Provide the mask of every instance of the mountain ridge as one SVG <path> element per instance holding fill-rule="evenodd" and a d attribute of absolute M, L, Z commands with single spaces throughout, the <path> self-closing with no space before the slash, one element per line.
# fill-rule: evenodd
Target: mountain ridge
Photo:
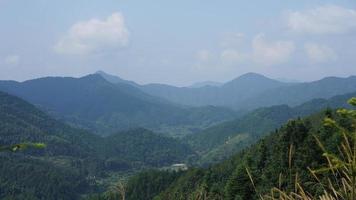
<path fill-rule="evenodd" d="M 287 83 L 272 79 L 260 74 L 251 72 L 241 75 L 236 78 L 224 83 L 219 86 L 207 86 L 198 88 L 180 87 L 156 83 L 136 86 L 142 91 L 153 96 L 159 97 L 178 104 L 194 106 L 199 106 L 210 105 L 227 107 L 241 111 L 248 111 L 260 107 L 284 104 L 294 106 L 315 98 L 328 98 L 337 95 L 345 94 L 353 91 L 356 86 L 356 80 L 355 76 L 343 77 L 336 77 L 332 76 L 309 82 Z"/>
<path fill-rule="evenodd" d="M 181 106 L 143 92 L 138 88 L 128 84 L 122 83 L 112 84 L 96 73 L 79 78 L 61 77 L 49 77 L 21 82 L 16 82 L 0 81 L 0 89 L 13 95 L 18 96 L 43 109 L 48 111 L 54 116 L 80 128 L 88 129 L 98 133 L 109 134 L 118 131 L 138 127 L 160 130 L 164 133 L 165 131 L 180 132 L 174 127 L 183 125 L 187 126 L 186 131 L 190 132 L 190 127 L 194 128 L 205 127 L 222 120 L 231 119 L 236 116 L 236 113 L 225 108 L 217 108 L 213 109 L 207 108 L 193 108 Z M 161 128 L 166 127 L 166 130 Z"/>

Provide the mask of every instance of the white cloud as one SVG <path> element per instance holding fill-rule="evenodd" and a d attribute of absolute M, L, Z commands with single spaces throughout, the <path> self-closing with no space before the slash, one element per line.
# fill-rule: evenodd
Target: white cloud
<path fill-rule="evenodd" d="M 230 64 L 234 64 L 239 63 L 246 60 L 248 56 L 248 55 L 245 54 L 238 51 L 234 49 L 227 49 L 222 51 L 220 57 L 222 62 L 225 63 Z"/>
<path fill-rule="evenodd" d="M 8 55 L 4 60 L 5 64 L 10 65 L 17 65 L 20 61 L 20 56 L 16 55 Z"/>
<path fill-rule="evenodd" d="M 129 32 L 125 24 L 124 16 L 120 13 L 114 13 L 108 17 L 104 20 L 96 19 L 92 19 L 88 21 L 80 22 L 73 25 L 68 31 L 65 36 L 58 41 L 54 48 L 57 53 L 66 54 L 83 55 L 98 52 L 104 51 L 111 50 L 123 47 L 127 45 L 129 41 Z"/>
<path fill-rule="evenodd" d="M 341 7 L 333 5 L 327 5 L 312 9 L 301 12 L 297 11 L 289 13 L 288 18 L 288 25 L 289 29 L 295 32 L 301 33 L 320 34 L 328 34 L 345 33 L 356 29 L 356 10 L 348 9 Z"/>
<path fill-rule="evenodd" d="M 324 45 L 320 45 L 313 43 L 308 43 L 304 45 L 304 48 L 307 55 L 311 62 L 315 63 L 319 63 L 336 60 L 337 58 L 337 56 L 335 52 L 329 47 Z"/>
<path fill-rule="evenodd" d="M 253 61 L 260 64 L 265 65 L 271 65 L 278 64 L 286 62 L 290 59 L 291 54 L 293 53 L 295 49 L 295 44 L 291 41 L 266 41 L 265 38 L 264 34 L 259 34 L 254 38 L 252 42 L 253 54 Z"/>

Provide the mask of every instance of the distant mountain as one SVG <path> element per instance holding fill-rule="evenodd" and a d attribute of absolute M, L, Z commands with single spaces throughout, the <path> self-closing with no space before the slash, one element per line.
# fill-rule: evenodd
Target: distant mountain
<path fill-rule="evenodd" d="M 197 106 L 208 105 L 223 106 L 232 107 L 237 104 L 239 104 L 245 100 L 255 96 L 265 91 L 276 88 L 289 85 L 289 84 L 270 79 L 262 75 L 257 74 L 253 73 L 249 73 L 241 76 L 220 86 L 213 86 L 196 88 L 178 87 L 171 86 L 160 84 L 151 84 L 140 86 L 141 90 L 151 95 L 161 97 L 180 104 L 187 105 L 192 105 Z"/>
<path fill-rule="evenodd" d="M 193 105 L 197 106 L 206 105 L 215 105 L 224 106 L 240 110 L 252 110 L 260 107 L 284 104 L 291 106 L 297 105 L 315 98 L 329 98 L 333 96 L 349 93 L 356 90 L 356 76 L 351 76 L 347 78 L 328 77 L 318 81 L 302 83 L 288 83 L 277 81 L 255 73 L 248 73 L 217 87 L 212 86 L 199 88 L 182 88 L 159 84 L 151 84 L 140 86 L 142 90 L 149 94 L 167 99 L 174 102 L 186 105 Z"/>
<path fill-rule="evenodd" d="M 203 82 L 199 82 L 195 83 L 188 87 L 189 88 L 199 88 L 209 86 L 219 86 L 223 85 L 223 83 L 211 81 L 205 81 Z"/>
<path fill-rule="evenodd" d="M 95 73 L 96 74 L 98 74 L 102 76 L 103 78 L 112 83 L 126 83 L 135 86 L 139 87 L 140 85 L 132 81 L 125 80 L 121 78 L 118 76 L 106 73 L 106 72 L 100 70 Z M 208 86 L 219 86 L 223 84 L 223 83 L 212 81 L 202 81 L 204 82 L 199 82 L 195 83 L 190 86 L 187 87 L 189 88 L 198 88 Z"/>
<path fill-rule="evenodd" d="M 356 91 L 356 76 L 351 76 L 347 78 L 329 77 L 316 81 L 306 83 L 302 83 L 281 87 L 265 91 L 242 102 L 242 104 L 238 103 L 235 104 L 235 108 L 241 109 L 246 108 L 252 109 L 253 108 L 257 108 L 263 106 L 268 106 L 284 104 L 294 106 L 313 99 L 318 98 L 329 98 L 336 95 L 340 95 Z"/>
<path fill-rule="evenodd" d="M 95 74 L 79 78 L 47 77 L 23 82 L 7 81 L 0 81 L 0 90 L 7 92 L 25 99 L 30 102 L 47 111 L 58 118 L 62 119 L 77 127 L 90 130 L 98 134 L 105 135 L 122 130 L 138 127 L 144 127 L 165 132 L 172 132 L 181 134 L 206 127 L 216 123 L 236 117 L 236 113 L 225 108 L 211 107 L 192 108 L 175 105 L 165 100 L 148 95 L 136 87 L 123 83 L 118 83 L 114 84 L 107 81 L 100 75 Z M 185 127 L 183 131 L 181 127 Z"/>
<path fill-rule="evenodd" d="M 304 102 L 317 98 L 329 98 L 336 95 L 340 95 L 356 91 L 356 76 L 351 76 L 347 78 L 328 77 L 317 81 L 309 82 L 299 82 L 279 81 L 271 79 L 256 73 L 247 73 L 228 82 L 218 86 L 211 85 L 204 87 L 178 87 L 162 84 L 135 85 L 148 94 L 168 100 L 182 105 L 201 106 L 209 105 L 229 107 L 238 110 L 252 110 L 261 107 L 285 104 L 291 106 L 295 106 Z"/>
<path fill-rule="evenodd" d="M 259 139 L 288 121 L 288 120 L 309 115 L 327 108 L 332 108 L 349 107 L 349 105 L 345 102 L 352 97 L 356 96 L 356 92 L 335 96 L 329 99 L 314 99 L 294 107 L 290 107 L 286 105 L 281 105 L 257 109 L 237 119 L 219 124 L 192 135 L 190 135 L 182 139 L 188 142 L 201 156 L 200 164 L 204 165 L 213 162 L 217 162 L 226 159 L 248 145 L 253 143 Z"/>
<path fill-rule="evenodd" d="M 195 155 L 189 146 L 171 138 L 164 137 L 144 129 L 135 129 L 128 131 L 115 133 L 108 137 L 104 138 L 83 130 L 73 128 L 50 117 L 29 103 L 15 96 L 0 92 L 0 146 L 28 142 L 41 142 L 47 145 L 45 149 L 28 149 L 18 153 L 0 152 L 0 172 L 1 182 L 0 199 L 79 199 L 81 194 L 87 194 L 98 189 L 100 185 L 95 182 L 105 182 L 109 173 L 118 173 L 130 170 L 136 170 L 146 167 L 160 167 L 184 161 Z"/>

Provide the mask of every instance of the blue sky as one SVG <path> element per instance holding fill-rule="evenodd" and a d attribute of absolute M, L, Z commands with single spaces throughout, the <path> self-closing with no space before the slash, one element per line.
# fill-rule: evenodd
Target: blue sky
<path fill-rule="evenodd" d="M 283 78 L 307 81 L 314 80 L 327 76 L 341 76 L 356 75 L 356 2 L 352 0 L 323 1 L 275 1 L 248 1 L 229 0 L 213 1 L 183 0 L 177 1 L 97 0 L 56 1 L 40 0 L 0 0 L 0 79 L 25 80 L 45 76 L 80 76 L 102 70 L 141 83 L 159 82 L 183 86 L 205 80 L 226 81 L 248 72 L 257 72 L 273 78 Z"/>

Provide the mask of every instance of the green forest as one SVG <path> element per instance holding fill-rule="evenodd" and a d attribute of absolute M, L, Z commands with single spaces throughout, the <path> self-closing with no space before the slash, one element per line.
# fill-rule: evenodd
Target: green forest
<path fill-rule="evenodd" d="M 140 173 L 128 181 L 128 199 L 210 199 L 269 199 L 267 196 L 274 191 L 269 198 L 282 199 L 316 199 L 323 194 L 331 199 L 355 199 L 355 171 L 356 119 L 355 110 L 347 110 L 343 109 L 336 111 L 328 109 L 319 113 L 313 114 L 307 117 L 291 120 L 259 141 L 223 162 L 204 169 L 200 168 L 193 168 L 178 175 L 172 173 L 170 179 L 166 172 L 157 171 Z M 313 171 L 307 169 L 319 169 L 323 176 L 316 180 L 315 173 L 319 170 Z M 356 98 L 352 98 L 349 103 L 356 106 Z M 335 190 L 335 195 L 331 184 L 340 185 Z M 301 191 L 310 196 L 302 198 Z M 136 192 L 139 188 L 141 196 L 138 197 Z M 346 188 L 342 189 L 343 183 Z"/>
<path fill-rule="evenodd" d="M 106 189 L 107 179 L 111 178 L 111 173 L 122 173 L 129 174 L 137 170 L 148 167 L 158 167 L 168 165 L 182 160 L 191 156 L 194 157 L 194 153 L 188 146 L 173 139 L 158 135 L 145 129 L 135 129 L 125 132 L 119 132 L 108 137 L 104 138 L 83 130 L 73 128 L 52 118 L 28 103 L 16 97 L 0 92 L 0 141 L 5 150 L 0 153 L 1 165 L 1 186 L 0 199 L 78 199 L 80 195 L 98 191 L 102 188 Z M 14 152 L 6 150 L 7 145 L 23 144 L 32 142 L 46 144 L 46 148 L 28 148 Z"/>

